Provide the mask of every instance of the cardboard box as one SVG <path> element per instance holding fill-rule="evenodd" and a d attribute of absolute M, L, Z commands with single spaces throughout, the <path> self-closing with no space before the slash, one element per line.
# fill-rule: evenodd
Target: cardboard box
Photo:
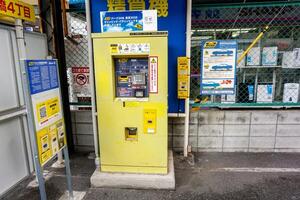
<path fill-rule="evenodd" d="M 275 66 L 277 65 L 278 53 L 278 47 L 265 47 L 263 48 L 262 57 L 262 65 L 267 66 Z"/>
<path fill-rule="evenodd" d="M 273 100 L 273 85 L 258 85 L 257 92 L 257 103 L 271 103 Z"/>
<path fill-rule="evenodd" d="M 294 66 L 294 52 L 292 51 L 287 51 L 283 53 L 282 62 L 282 68 L 293 68 Z"/>
<path fill-rule="evenodd" d="M 300 48 L 295 48 L 293 51 L 293 67 L 296 68 L 300 68 Z"/>
<path fill-rule="evenodd" d="M 299 94 L 299 84 L 297 83 L 285 83 L 284 85 L 283 102 L 286 103 L 296 103 L 298 102 Z"/>
<path fill-rule="evenodd" d="M 245 56 L 241 61 L 241 62 L 237 64 L 237 68 L 241 68 L 245 67 Z M 243 50 L 238 50 L 237 53 L 237 60 L 239 60 L 239 59 L 242 55 L 244 52 Z"/>
<path fill-rule="evenodd" d="M 251 49 L 250 50 L 247 55 L 246 62 L 247 60 L 247 66 L 259 66 L 260 64 L 261 57 L 260 48 L 258 47 L 254 47 Z"/>

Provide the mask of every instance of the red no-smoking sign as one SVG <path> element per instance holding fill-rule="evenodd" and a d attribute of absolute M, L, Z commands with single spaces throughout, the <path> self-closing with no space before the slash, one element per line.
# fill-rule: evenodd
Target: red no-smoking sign
<path fill-rule="evenodd" d="M 77 74 L 75 80 L 76 78 L 76 83 L 79 85 L 85 85 L 87 82 L 87 76 L 84 74 Z"/>

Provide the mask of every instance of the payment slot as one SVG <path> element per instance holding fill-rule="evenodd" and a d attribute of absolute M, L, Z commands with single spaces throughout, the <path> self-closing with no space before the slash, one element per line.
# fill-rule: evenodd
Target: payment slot
<path fill-rule="evenodd" d="M 178 57 L 178 64 L 177 68 L 178 76 L 178 99 L 185 99 L 189 97 L 189 61 L 188 57 Z"/>
<path fill-rule="evenodd" d="M 168 174 L 168 118 L 167 114 L 168 106 L 168 56 L 167 32 L 123 32 L 121 33 L 109 33 L 93 34 L 93 39 L 96 88 L 100 150 L 100 171 L 105 172 L 137 173 L 154 174 Z"/>

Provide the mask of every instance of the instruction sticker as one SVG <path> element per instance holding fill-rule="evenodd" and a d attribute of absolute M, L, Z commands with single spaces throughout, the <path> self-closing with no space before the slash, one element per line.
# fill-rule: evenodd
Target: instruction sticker
<path fill-rule="evenodd" d="M 60 111 L 60 106 L 59 97 L 53 97 L 55 98 L 47 99 L 46 101 L 36 104 L 36 108 L 38 120 L 39 124 L 41 125 L 48 121 L 52 118 L 56 116 L 57 116 Z"/>
<path fill-rule="evenodd" d="M 111 53 L 114 54 L 149 54 L 150 52 L 150 44 L 148 43 L 127 43 L 125 44 L 112 44 L 110 45 Z"/>
<path fill-rule="evenodd" d="M 156 56 L 150 56 L 149 59 L 149 79 L 150 91 L 148 92 L 153 93 L 158 93 L 158 57 Z"/>
<path fill-rule="evenodd" d="M 42 129 L 37 132 L 37 136 L 38 150 L 40 162 L 42 166 L 45 164 L 55 155 L 61 150 L 65 147 L 66 143 L 65 130 L 63 120 L 60 120 Z"/>

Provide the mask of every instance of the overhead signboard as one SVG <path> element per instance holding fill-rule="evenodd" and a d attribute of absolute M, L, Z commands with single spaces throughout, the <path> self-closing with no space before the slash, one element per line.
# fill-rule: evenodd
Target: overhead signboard
<path fill-rule="evenodd" d="M 200 93 L 203 95 L 210 95 L 231 94 L 235 94 L 236 69 L 237 49 L 237 42 L 233 40 L 211 40 L 202 42 L 201 47 L 202 56 L 201 57 L 201 72 Z"/>
<path fill-rule="evenodd" d="M 144 10 L 142 11 L 112 11 L 102 12 L 100 13 L 101 23 L 101 32 L 117 32 L 138 31 L 157 31 L 157 11 L 155 10 Z"/>
<path fill-rule="evenodd" d="M 35 22 L 35 15 L 34 8 L 33 6 L 20 1 L 12 0 L 0 0 L 0 15 L 2 15 L 24 20 L 28 21 Z"/>
<path fill-rule="evenodd" d="M 38 148 L 39 159 L 42 166 L 44 165 L 60 151 L 66 146 L 65 126 L 64 123 L 59 81 L 58 75 L 57 62 L 56 60 L 26 60 L 25 65 L 27 72 L 27 77 L 29 84 L 29 89 L 31 100 L 31 104 L 35 131 Z"/>

